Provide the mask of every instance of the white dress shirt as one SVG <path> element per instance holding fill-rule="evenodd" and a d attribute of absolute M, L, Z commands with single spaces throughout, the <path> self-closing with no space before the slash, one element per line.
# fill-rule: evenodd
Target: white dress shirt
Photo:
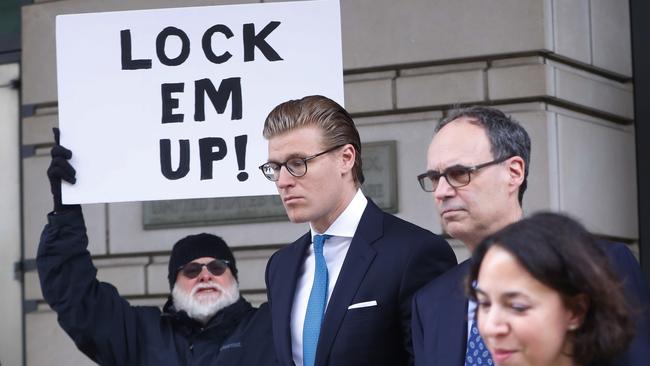
<path fill-rule="evenodd" d="M 323 253 L 328 271 L 328 285 L 327 302 L 328 304 L 353 237 L 367 204 L 367 199 L 359 189 L 347 207 L 324 233 L 318 233 L 311 227 L 312 243 L 309 247 L 304 261 L 299 271 L 291 314 L 291 331 L 293 360 L 297 366 L 303 366 L 303 325 L 308 302 L 314 278 L 315 258 L 313 247 L 313 239 L 315 235 L 322 234 L 333 236 L 324 242 Z"/>
<path fill-rule="evenodd" d="M 475 320 L 476 311 L 477 307 L 477 303 L 471 300 L 468 300 L 468 312 L 467 333 L 467 341 L 470 341 L 469 340 L 472 324 Z"/>

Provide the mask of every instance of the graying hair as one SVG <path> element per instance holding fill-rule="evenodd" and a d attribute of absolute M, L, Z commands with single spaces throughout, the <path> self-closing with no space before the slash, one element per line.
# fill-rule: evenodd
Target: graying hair
<path fill-rule="evenodd" d="M 527 179 L 528 175 L 531 150 L 531 143 L 529 135 L 523 127 L 515 120 L 498 109 L 485 106 L 470 106 L 470 107 L 455 109 L 449 112 L 447 116 L 436 125 L 435 132 L 437 132 L 445 126 L 453 121 L 463 117 L 469 118 L 471 123 L 474 123 L 484 128 L 488 137 L 490 143 L 493 159 L 504 159 L 514 156 L 518 156 L 523 159 L 525 164 L 524 179 L 519 189 L 518 196 L 520 206 L 523 201 L 523 196 L 527 186 Z"/>

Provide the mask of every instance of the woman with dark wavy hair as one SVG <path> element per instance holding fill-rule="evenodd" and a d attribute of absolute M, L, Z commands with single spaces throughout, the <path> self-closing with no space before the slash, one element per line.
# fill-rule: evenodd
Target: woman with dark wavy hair
<path fill-rule="evenodd" d="M 473 253 L 473 263 L 467 284 L 469 295 L 478 305 L 476 314 L 480 333 L 497 365 L 585 365 L 602 364 L 618 353 L 625 350 L 633 337 L 634 328 L 621 286 L 616 280 L 605 255 L 596 241 L 583 226 L 568 217 L 552 213 L 540 213 L 510 225 L 485 239 Z"/>

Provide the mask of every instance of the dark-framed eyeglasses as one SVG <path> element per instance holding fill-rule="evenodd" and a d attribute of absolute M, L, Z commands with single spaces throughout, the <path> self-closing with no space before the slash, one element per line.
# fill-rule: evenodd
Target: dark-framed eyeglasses
<path fill-rule="evenodd" d="M 212 275 L 219 276 L 223 274 L 226 270 L 230 262 L 227 260 L 215 259 L 207 263 L 190 262 L 182 266 L 177 269 L 179 271 L 186 277 L 190 279 L 196 278 L 202 271 L 205 266 Z"/>
<path fill-rule="evenodd" d="M 512 156 L 502 158 L 497 159 L 484 163 L 468 167 L 469 166 L 456 165 L 449 167 L 442 172 L 430 170 L 417 176 L 418 181 L 422 189 L 427 192 L 431 192 L 435 191 L 441 178 L 444 177 L 452 188 L 459 188 L 468 185 L 471 180 L 471 174 L 483 168 L 503 162 Z"/>
<path fill-rule="evenodd" d="M 259 168 L 267 179 L 271 181 L 278 181 L 280 175 L 280 171 L 283 165 L 291 175 L 295 177 L 303 177 L 307 172 L 307 162 L 320 156 L 333 151 L 347 144 L 341 144 L 316 154 L 306 157 L 294 157 L 282 163 L 274 162 L 268 162 L 259 166 Z"/>

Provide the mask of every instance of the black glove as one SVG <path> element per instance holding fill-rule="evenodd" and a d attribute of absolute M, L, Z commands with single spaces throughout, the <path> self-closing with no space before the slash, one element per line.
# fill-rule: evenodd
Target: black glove
<path fill-rule="evenodd" d="M 76 172 L 74 168 L 70 164 L 68 160 L 72 157 L 72 152 L 59 144 L 60 138 L 59 140 L 60 132 L 57 127 L 53 128 L 55 144 L 51 150 L 51 154 L 52 158 L 51 163 L 47 171 L 47 175 L 49 179 L 54 203 L 54 211 L 58 212 L 80 208 L 80 205 L 63 205 L 61 195 L 61 181 L 64 180 L 72 184 L 76 182 L 75 176 Z"/>

